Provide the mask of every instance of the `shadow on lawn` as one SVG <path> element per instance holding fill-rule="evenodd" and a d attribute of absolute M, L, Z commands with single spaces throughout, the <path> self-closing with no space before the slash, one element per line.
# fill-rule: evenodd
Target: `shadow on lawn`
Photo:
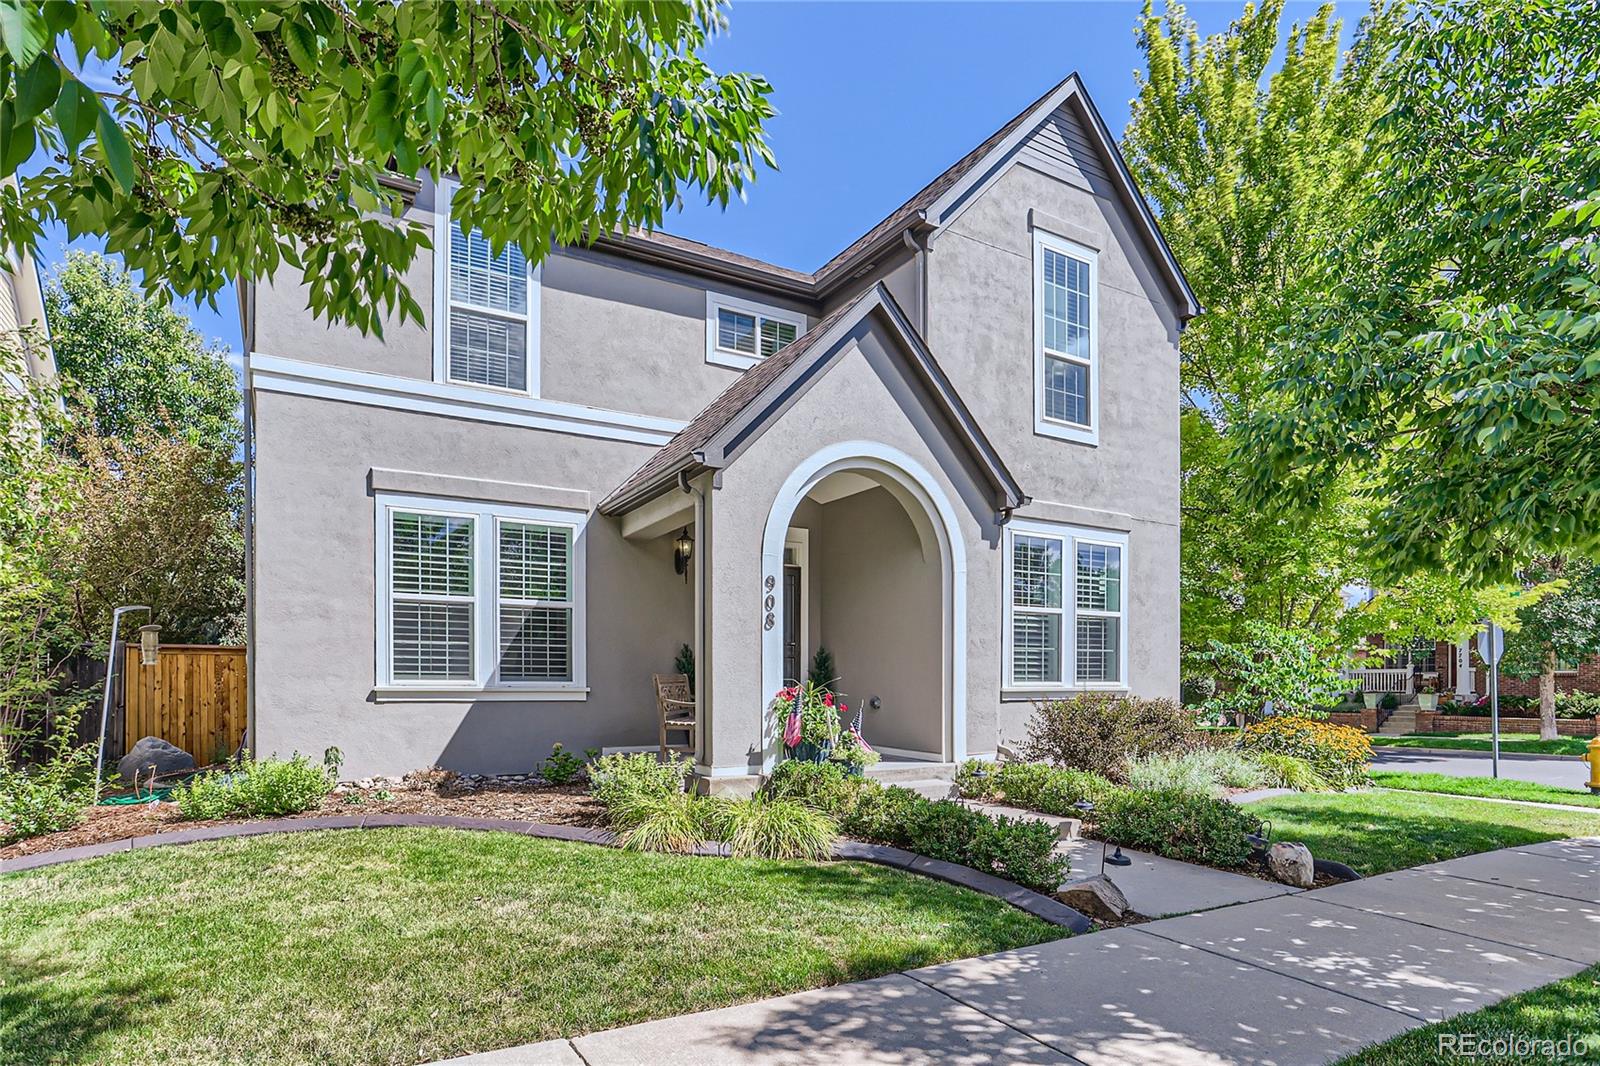
<path fill-rule="evenodd" d="M 90 1059 L 97 1044 L 114 1030 L 142 1024 L 149 1013 L 170 1001 L 171 996 L 153 991 L 127 980 L 110 976 L 96 983 L 77 979 L 69 966 L 22 960 L 10 953 L 0 954 L 0 1064 L 72 1063 Z"/>
<path fill-rule="evenodd" d="M 1509 816 L 1496 805 L 1486 804 L 1481 818 L 1442 816 L 1426 809 L 1392 813 L 1376 810 L 1343 810 L 1330 806 L 1297 806 L 1287 811 L 1267 805 L 1256 813 L 1272 821 L 1273 839 L 1304 842 L 1315 857 L 1342 861 L 1367 876 L 1498 849 L 1562 839 L 1570 834 L 1561 830 L 1541 829 L 1495 821 Z M 1596 814 L 1596 826 L 1600 828 L 1600 814 Z"/>

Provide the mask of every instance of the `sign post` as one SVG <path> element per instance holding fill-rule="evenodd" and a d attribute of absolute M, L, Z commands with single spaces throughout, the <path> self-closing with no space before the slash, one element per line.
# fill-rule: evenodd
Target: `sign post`
<path fill-rule="evenodd" d="M 1504 650 L 1504 630 L 1490 621 L 1485 630 L 1479 633 L 1477 639 L 1477 649 L 1480 657 L 1488 667 L 1491 719 L 1492 751 L 1491 759 L 1492 777 L 1498 778 L 1500 739 L 1498 700 L 1498 665 Z"/>

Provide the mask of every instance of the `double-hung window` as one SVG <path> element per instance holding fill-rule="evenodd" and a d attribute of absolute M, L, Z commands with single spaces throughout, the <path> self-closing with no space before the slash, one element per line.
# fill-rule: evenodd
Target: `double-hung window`
<path fill-rule="evenodd" d="M 707 363 L 740 369 L 747 369 L 791 343 L 804 331 L 804 316 L 792 311 L 708 292 L 707 297 Z"/>
<path fill-rule="evenodd" d="M 378 689 L 381 695 L 406 696 L 420 693 L 489 692 L 581 699 L 584 689 L 583 552 L 582 513 L 386 494 L 378 497 Z"/>
<path fill-rule="evenodd" d="M 1035 425 L 1040 434 L 1091 444 L 1097 442 L 1099 368 L 1097 364 L 1097 255 L 1093 250 L 1035 228 L 1033 248 L 1035 323 Z"/>
<path fill-rule="evenodd" d="M 516 244 L 510 242 L 496 253 L 483 233 L 452 224 L 448 202 L 455 185 L 443 183 L 436 192 L 439 199 L 436 230 L 435 381 L 539 395 L 538 320 L 539 275 Z"/>
<path fill-rule="evenodd" d="M 1126 686 L 1127 609 L 1126 604 L 1127 537 L 1121 534 L 1017 520 L 1007 526 L 1005 540 L 1005 688 L 1024 691 L 1082 688 L 1121 688 Z"/>

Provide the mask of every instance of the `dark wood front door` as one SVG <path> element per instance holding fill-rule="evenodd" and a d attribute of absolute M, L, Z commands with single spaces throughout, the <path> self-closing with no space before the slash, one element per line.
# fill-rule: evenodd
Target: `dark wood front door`
<path fill-rule="evenodd" d="M 785 684 L 797 684 L 801 679 L 800 628 L 802 587 L 801 578 L 801 567 L 785 565 L 783 577 L 784 586 L 783 641 L 783 667 Z"/>

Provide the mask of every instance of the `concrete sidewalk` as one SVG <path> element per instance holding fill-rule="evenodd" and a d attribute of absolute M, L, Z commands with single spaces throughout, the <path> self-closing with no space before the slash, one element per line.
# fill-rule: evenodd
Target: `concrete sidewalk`
<path fill-rule="evenodd" d="M 1600 838 L 1526 846 L 1459 859 L 1304 893 L 1285 895 L 859 982 L 585 1036 L 450 1060 L 459 1066 L 612 1066 L 616 1064 L 921 1063 L 1079 1063 L 1096 1066 L 1324 1063 L 1419 1025 L 1471 1011 L 1600 963 Z"/>

